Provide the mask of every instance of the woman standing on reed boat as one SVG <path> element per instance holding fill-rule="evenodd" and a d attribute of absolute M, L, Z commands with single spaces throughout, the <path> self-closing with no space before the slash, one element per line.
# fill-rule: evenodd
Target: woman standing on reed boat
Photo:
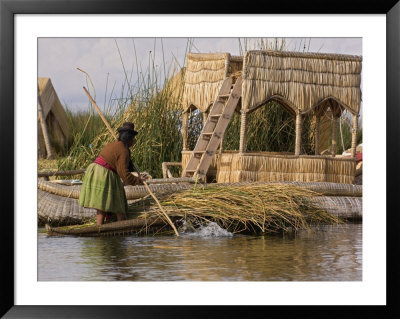
<path fill-rule="evenodd" d="M 134 130 L 134 124 L 130 122 L 125 122 L 122 127 L 118 128 L 119 137 L 118 141 L 107 144 L 100 153 L 93 163 L 89 165 L 84 176 L 79 199 L 79 204 L 84 207 L 97 209 L 96 221 L 97 225 L 103 225 L 106 213 L 116 213 L 118 221 L 125 219 L 127 211 L 127 202 L 124 187 L 121 181 L 126 185 L 133 185 L 144 184 L 142 179 L 131 174 L 133 164 L 130 159 L 130 153 L 129 148 L 135 144 L 135 136 L 139 133 Z"/>

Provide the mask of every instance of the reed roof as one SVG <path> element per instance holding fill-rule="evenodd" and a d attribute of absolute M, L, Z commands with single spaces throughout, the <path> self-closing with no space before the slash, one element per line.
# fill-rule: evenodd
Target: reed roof
<path fill-rule="evenodd" d="M 188 53 L 186 58 L 185 83 L 182 103 L 185 111 L 189 108 L 194 106 L 202 112 L 205 112 L 214 101 L 222 84 L 228 73 L 230 54 L 228 53 L 212 53 L 208 54 L 200 53 Z"/>
<path fill-rule="evenodd" d="M 338 105 L 357 115 L 360 109 L 361 95 L 360 83 L 361 79 L 362 57 L 358 56 L 337 54 L 291 52 L 264 50 L 246 51 L 243 64 L 243 75 L 242 104 L 243 108 L 250 111 L 270 100 L 277 100 L 293 112 L 305 113 L 322 104 L 333 107 Z M 331 101 L 330 105 L 325 102 Z"/>
<path fill-rule="evenodd" d="M 224 78 L 238 72 L 243 73 L 242 99 L 241 104 L 245 110 L 251 111 L 271 100 L 276 100 L 292 113 L 306 113 L 318 107 L 329 108 L 335 113 L 340 113 L 342 109 L 346 109 L 353 114 L 359 114 L 361 99 L 361 78 L 362 56 L 321 53 L 310 53 L 264 50 L 253 50 L 246 52 L 245 56 L 232 56 L 228 53 L 188 53 L 184 80 L 183 107 L 185 111 L 194 107 L 203 112 L 207 111 L 210 105 L 214 102 Z"/>
<path fill-rule="evenodd" d="M 61 132 L 64 138 L 68 138 L 69 134 L 69 129 L 67 121 L 67 117 L 64 109 L 61 103 L 53 86 L 50 78 L 40 77 L 39 76 L 38 81 L 39 95 L 41 100 L 44 116 L 47 122 L 52 122 L 48 124 L 50 132 L 58 136 L 59 136 Z"/>

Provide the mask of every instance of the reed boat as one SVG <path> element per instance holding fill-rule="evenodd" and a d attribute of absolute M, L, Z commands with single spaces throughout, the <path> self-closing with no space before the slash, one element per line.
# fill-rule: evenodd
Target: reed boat
<path fill-rule="evenodd" d="M 71 182 L 60 183 L 60 181 L 52 181 L 38 180 L 38 225 L 42 226 L 46 224 L 53 225 L 62 225 L 83 224 L 95 218 L 96 214 L 96 209 L 86 208 L 79 205 L 78 201 L 81 185 L 75 185 Z M 161 196 L 188 189 L 193 187 L 194 181 L 192 178 L 172 178 L 168 179 L 153 179 L 147 182 L 150 189 L 157 196 Z M 139 186 L 124 186 L 126 196 L 129 206 L 150 195 L 144 185 Z"/>
<path fill-rule="evenodd" d="M 46 225 L 46 230 L 49 235 L 101 236 L 120 234 L 149 234 L 168 229 L 168 222 L 161 217 L 152 219 L 138 218 L 141 208 L 137 204 L 150 195 L 144 186 L 124 186 L 129 207 L 128 220 L 117 222 L 112 222 L 99 226 L 92 224 L 97 212 L 93 209 L 81 207 L 78 202 L 81 185 L 68 186 L 51 181 L 39 181 L 38 183 L 38 226 Z M 263 185 L 290 184 L 316 192 L 319 196 L 313 197 L 310 202 L 314 207 L 319 208 L 334 216 L 347 220 L 362 220 L 362 185 L 320 182 L 249 182 L 247 183 L 203 183 L 200 187 L 228 187 L 244 185 Z M 192 178 L 168 178 L 166 179 L 152 179 L 148 186 L 155 195 L 161 198 L 166 195 L 180 192 L 198 187 Z"/>

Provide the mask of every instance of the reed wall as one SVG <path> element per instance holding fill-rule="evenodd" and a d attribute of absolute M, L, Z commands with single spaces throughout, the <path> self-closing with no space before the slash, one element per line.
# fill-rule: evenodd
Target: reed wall
<path fill-rule="evenodd" d="M 241 154 L 240 153 L 223 153 L 220 160 L 219 169 L 217 172 L 217 183 L 246 182 L 279 181 L 323 182 L 328 182 L 354 184 L 356 161 L 350 158 L 339 158 L 327 156 L 312 156 L 302 155 L 298 156 L 290 155 L 280 155 L 276 153 L 251 153 Z"/>
<path fill-rule="evenodd" d="M 354 183 L 356 168 L 356 160 L 352 158 L 325 156 L 317 156 L 303 155 L 297 156 L 287 153 L 270 152 L 250 153 L 241 154 L 237 151 L 224 151 L 221 155 L 217 154 L 213 159 L 207 174 L 207 180 L 215 179 L 219 183 L 254 182 L 294 181 L 305 182 L 326 182 L 352 184 Z M 192 152 L 190 151 L 182 151 L 182 168 L 185 168 Z"/>

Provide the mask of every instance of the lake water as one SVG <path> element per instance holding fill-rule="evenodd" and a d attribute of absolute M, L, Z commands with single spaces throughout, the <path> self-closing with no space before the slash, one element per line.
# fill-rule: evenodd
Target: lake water
<path fill-rule="evenodd" d="M 309 231 L 262 236 L 233 235 L 212 224 L 201 230 L 179 236 L 147 237 L 50 237 L 43 233 L 38 232 L 38 281 L 45 281 L 362 281 L 362 223 L 352 223 L 344 225 L 324 226 L 314 227 Z"/>

